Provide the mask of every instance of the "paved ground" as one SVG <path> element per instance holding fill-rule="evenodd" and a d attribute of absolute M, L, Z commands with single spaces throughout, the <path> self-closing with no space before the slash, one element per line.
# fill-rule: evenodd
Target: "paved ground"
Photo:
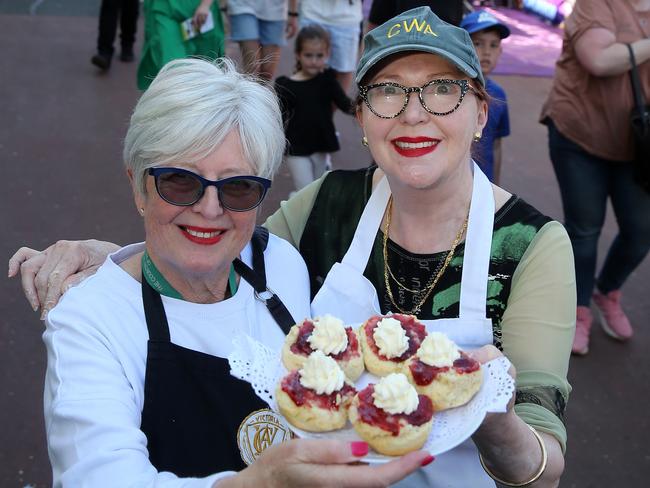
<path fill-rule="evenodd" d="M 138 95 L 135 86 L 135 66 L 116 62 L 108 75 L 98 74 L 88 62 L 95 43 L 97 0 L 39 1 L 29 4 L 7 0 L 0 0 L 0 106 L 3 112 L 0 127 L 0 161 L 5 187 L 0 196 L 3 232 L 0 241 L 0 263 L 22 244 L 39 248 L 59 238 L 105 238 L 124 244 L 141 238 L 142 231 L 121 166 L 120 146 L 131 109 Z M 650 258 L 646 260 L 626 284 L 624 303 L 638 332 L 633 341 L 624 345 L 608 340 L 600 330 L 594 331 L 590 355 L 571 361 L 570 378 L 574 388 L 568 411 L 569 447 L 562 487 L 647 487 L 650 474 L 647 403 L 650 398 L 650 362 L 648 358 L 650 303 L 647 291 L 650 274 Z M 0 487 L 49 486 L 50 478 L 42 417 L 42 384 L 45 356 L 40 336 L 43 328 L 22 297 L 18 281 L 2 280 L 0 288 Z M 549 79 L 500 77 L 510 99 L 513 135 L 506 140 L 503 187 L 524 197 L 552 217 L 562 218 L 559 195 L 548 158 L 544 128 L 535 121 L 550 84 Z M 363 167 L 369 158 L 359 143 L 360 133 L 349 116 L 336 115 L 344 149 L 334 157 L 335 167 Z M 291 188 L 286 170 L 280 174 L 263 211 L 268 214 Z M 615 234 L 616 226 L 610 215 L 602 237 L 602 253 Z M 289 49 L 284 52 L 280 72 L 287 73 L 291 64 Z"/>

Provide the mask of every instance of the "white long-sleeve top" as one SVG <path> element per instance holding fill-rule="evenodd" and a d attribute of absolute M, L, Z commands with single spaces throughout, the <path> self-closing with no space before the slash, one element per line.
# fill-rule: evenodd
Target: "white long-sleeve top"
<path fill-rule="evenodd" d="M 140 283 L 119 267 L 119 263 L 144 249 L 144 244 L 134 244 L 120 250 L 109 257 L 96 274 L 66 293 L 60 302 L 48 315 L 43 339 L 47 348 L 48 360 L 44 393 L 45 420 L 54 487 L 160 487 L 171 488 L 210 487 L 218 478 L 233 474 L 225 471 L 202 479 L 179 478 L 170 472 L 158 472 L 148 459 L 147 440 L 140 428 L 143 404 L 148 334 L 143 308 Z M 224 358 L 231 352 L 233 335 L 243 331 L 275 350 L 280 350 L 284 336 L 263 303 L 255 299 L 252 287 L 242 279 L 234 297 L 212 304 L 197 304 L 162 296 L 169 325 L 171 342 L 189 349 Z M 309 284 L 306 266 L 297 251 L 285 241 L 271 235 L 265 255 L 268 286 L 276 292 L 297 322 L 309 315 Z M 251 267 L 250 243 L 242 253 L 241 259 Z"/>
<path fill-rule="evenodd" d="M 301 0 L 299 8 L 301 18 L 307 21 L 312 21 L 317 23 L 338 26 L 357 26 L 363 19 L 362 0 Z"/>

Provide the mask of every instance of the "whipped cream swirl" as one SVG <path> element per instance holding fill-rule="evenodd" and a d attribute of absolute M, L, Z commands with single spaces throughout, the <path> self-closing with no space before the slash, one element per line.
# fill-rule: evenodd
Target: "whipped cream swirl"
<path fill-rule="evenodd" d="M 430 332 L 422 342 L 416 354 L 421 361 L 429 366 L 442 367 L 452 366 L 454 361 L 460 357 L 460 353 L 456 344 L 448 338 L 445 334 L 438 332 Z"/>
<path fill-rule="evenodd" d="M 338 354 L 342 352 L 347 348 L 348 342 L 347 334 L 343 322 L 339 319 L 328 314 L 313 319 L 314 329 L 309 338 L 307 339 L 312 349 L 321 351 L 325 354 Z"/>
<path fill-rule="evenodd" d="M 409 343 L 409 338 L 398 320 L 387 316 L 379 321 L 373 333 L 373 337 L 380 353 L 382 355 L 389 359 L 401 356 L 408 349 Z"/>
<path fill-rule="evenodd" d="M 302 386 L 313 390 L 318 394 L 330 394 L 341 389 L 344 385 L 345 379 L 345 374 L 334 360 L 320 351 L 314 351 L 308 358 L 300 371 L 300 382 Z"/>
<path fill-rule="evenodd" d="M 373 399 L 376 406 L 391 414 L 409 414 L 417 409 L 419 402 L 418 394 L 415 389 L 408 381 L 405 375 L 400 373 L 392 373 L 380 380 L 374 387 Z"/>

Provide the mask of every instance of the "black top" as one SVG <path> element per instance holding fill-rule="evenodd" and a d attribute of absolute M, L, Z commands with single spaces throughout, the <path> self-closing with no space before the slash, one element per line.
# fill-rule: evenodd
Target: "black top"
<path fill-rule="evenodd" d="M 350 246 L 360 218 L 372 191 L 372 179 L 376 166 L 357 170 L 337 170 L 328 174 L 322 184 L 300 240 L 299 250 L 306 262 L 311 280 L 311 292 L 313 297 L 318 292 L 327 274 L 335 262 L 340 262 Z M 507 305 L 513 275 L 523 255 L 539 230 L 551 220 L 518 197 L 513 195 L 495 214 L 489 272 L 487 316 L 493 321 L 496 347 L 500 347 L 500 324 Z M 419 319 L 458 318 L 464 246 L 462 241 L 456 249 L 454 258 L 418 314 Z M 404 286 L 420 290 L 446 255 L 446 251 L 433 254 L 415 254 L 401 247 L 389 238 L 387 248 L 390 268 Z M 386 313 L 393 308 L 384 285 L 383 232 L 378 229 L 370 257 L 364 273 L 376 288 L 382 313 Z M 399 305 L 405 309 L 413 308 L 413 295 L 404 292 L 393 283 L 392 291 Z"/>
<path fill-rule="evenodd" d="M 300 81 L 295 81 L 285 76 L 277 77 L 275 86 L 281 105 L 286 136 L 288 140 L 287 154 L 298 156 L 307 156 L 317 152 L 335 152 L 340 148 L 333 121 L 333 103 L 345 113 L 354 114 L 354 104 L 347 96 L 336 79 L 333 69 L 327 69 L 322 73 L 308 80 Z"/>
<path fill-rule="evenodd" d="M 369 21 L 376 25 L 380 25 L 397 15 L 416 7 L 427 6 L 439 17 L 443 20 L 451 24 L 458 26 L 462 20 L 463 12 L 463 0 L 374 0 L 369 15 Z"/>

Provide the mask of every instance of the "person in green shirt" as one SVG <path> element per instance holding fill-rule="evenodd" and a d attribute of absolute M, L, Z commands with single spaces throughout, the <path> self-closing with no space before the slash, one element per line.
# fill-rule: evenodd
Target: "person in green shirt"
<path fill-rule="evenodd" d="M 171 60 L 193 56 L 199 56 L 206 59 L 216 59 L 222 57 L 225 52 L 224 28 L 219 3 L 212 0 L 144 0 L 145 34 L 144 44 L 137 74 L 137 85 L 140 90 L 146 90 L 161 68 Z M 194 36 L 188 39 L 181 24 L 191 19 Z M 199 32 L 206 22 L 213 24 L 212 28 L 203 32 Z"/>

